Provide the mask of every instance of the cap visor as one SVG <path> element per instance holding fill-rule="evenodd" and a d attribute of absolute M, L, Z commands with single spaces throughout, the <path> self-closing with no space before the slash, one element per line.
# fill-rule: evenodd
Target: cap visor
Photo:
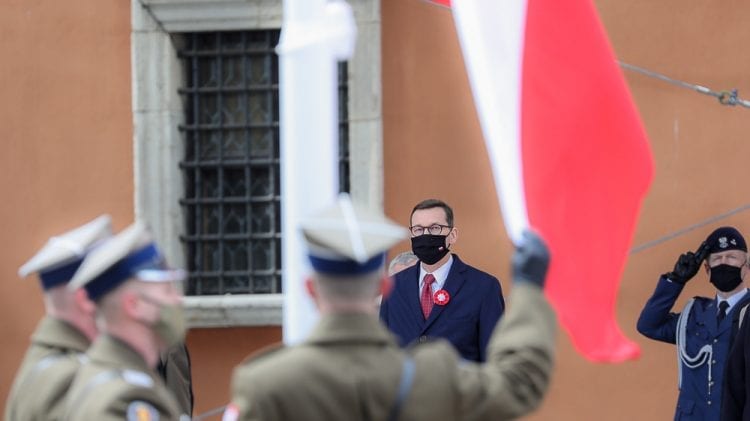
<path fill-rule="evenodd" d="M 179 269 L 170 270 L 158 269 L 148 269 L 137 271 L 134 277 L 140 281 L 149 282 L 166 282 L 183 281 L 187 277 L 187 273 L 183 270 Z"/>

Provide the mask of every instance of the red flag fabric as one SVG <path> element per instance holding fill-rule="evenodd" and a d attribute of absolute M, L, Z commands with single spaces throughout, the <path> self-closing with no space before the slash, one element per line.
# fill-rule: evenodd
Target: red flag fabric
<path fill-rule="evenodd" d="M 515 242 L 523 229 L 529 226 L 541 233 L 550 246 L 552 257 L 546 291 L 574 345 L 583 356 L 593 361 L 616 362 L 635 358 L 641 353 L 637 345 L 624 336 L 616 321 L 615 310 L 617 292 L 631 242 L 641 202 L 652 179 L 653 165 L 646 135 L 601 23 L 590 0 L 561 1 L 552 0 L 452 0 L 453 11 L 493 170 L 507 230 Z"/>

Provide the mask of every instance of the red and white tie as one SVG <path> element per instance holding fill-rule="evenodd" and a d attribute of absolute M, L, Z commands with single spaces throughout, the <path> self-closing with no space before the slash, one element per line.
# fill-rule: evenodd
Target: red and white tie
<path fill-rule="evenodd" d="M 431 286 L 435 281 L 435 277 L 431 274 L 426 274 L 423 280 L 424 285 L 421 293 L 420 300 L 422 311 L 425 319 L 427 319 L 429 316 L 434 304 L 432 290 Z"/>

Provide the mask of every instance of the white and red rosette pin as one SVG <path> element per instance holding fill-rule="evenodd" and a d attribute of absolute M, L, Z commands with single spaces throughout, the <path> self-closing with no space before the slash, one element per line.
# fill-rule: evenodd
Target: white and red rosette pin
<path fill-rule="evenodd" d="M 446 305 L 450 300 L 450 296 L 448 292 L 443 289 L 441 289 L 436 292 L 435 292 L 433 296 L 433 300 L 434 304 L 442 306 Z"/>

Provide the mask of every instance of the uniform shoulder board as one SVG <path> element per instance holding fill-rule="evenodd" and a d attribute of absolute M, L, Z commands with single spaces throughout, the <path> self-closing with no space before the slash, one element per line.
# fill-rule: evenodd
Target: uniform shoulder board
<path fill-rule="evenodd" d="M 241 365 L 246 365 L 255 362 L 275 353 L 285 348 L 284 343 L 276 343 L 261 348 L 248 355 L 242 362 Z"/>
<path fill-rule="evenodd" d="M 693 300 L 703 303 L 701 304 L 705 304 L 708 302 L 713 302 L 714 300 L 715 299 L 699 296 L 695 296 L 694 295 Z"/>
<path fill-rule="evenodd" d="M 149 403 L 144 401 L 137 400 L 130 403 L 127 408 L 126 415 L 126 421 L 159 421 L 159 412 L 154 406 Z"/>
<path fill-rule="evenodd" d="M 154 382 L 152 378 L 147 374 L 143 372 L 129 369 L 124 369 L 126 370 L 122 370 L 121 375 L 124 381 L 132 385 L 147 388 L 151 388 L 154 386 Z"/>

